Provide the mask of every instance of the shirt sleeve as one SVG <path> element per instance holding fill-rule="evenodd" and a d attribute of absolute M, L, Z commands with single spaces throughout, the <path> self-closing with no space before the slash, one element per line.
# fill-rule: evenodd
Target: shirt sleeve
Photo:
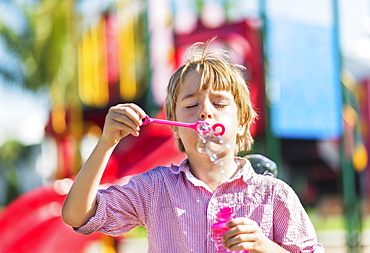
<path fill-rule="evenodd" d="M 296 252 L 307 253 L 311 252 L 318 253 L 325 252 L 322 244 L 318 243 L 316 233 L 312 223 L 301 203 L 298 197 L 291 187 L 281 181 L 280 187 L 277 191 L 277 194 L 274 205 L 274 241 L 290 252 Z"/>
<path fill-rule="evenodd" d="M 78 228 L 74 228 L 75 231 L 82 234 L 90 234 L 97 231 L 113 236 L 118 236 L 129 231 L 137 226 L 144 225 L 150 214 L 149 210 L 152 204 L 151 200 L 152 200 L 154 185 L 148 173 L 145 173 L 132 178 L 127 185 L 121 186 L 115 185 L 108 188 L 99 190 L 97 194 L 97 209 L 95 215 L 84 225 Z"/>

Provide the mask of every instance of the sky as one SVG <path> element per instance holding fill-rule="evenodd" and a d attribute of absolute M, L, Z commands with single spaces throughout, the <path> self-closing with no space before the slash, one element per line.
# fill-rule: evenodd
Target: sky
<path fill-rule="evenodd" d="M 33 94 L 18 88 L 8 86 L 4 86 L 0 79 L 0 146 L 6 139 L 16 139 L 22 142 L 26 145 L 38 144 L 42 141 L 44 134 L 44 127 L 48 118 L 48 101 L 47 97 L 41 94 Z M 352 58 L 357 61 L 370 64 L 370 0 L 340 0 L 340 9 L 341 43 L 343 54 L 346 58 Z M 324 11 L 331 6 L 327 6 L 333 1 L 325 0 L 307 0 L 303 1 L 285 0 L 274 0 L 269 2 L 268 8 L 272 16 L 277 10 L 284 12 L 288 15 L 298 20 L 304 20 L 321 24 L 326 25 L 330 23 L 330 18 Z M 17 14 L 12 10 L 7 9 L 4 1 L 0 1 L 0 11 L 2 19 L 6 19 L 11 26 L 15 29 L 21 29 L 21 22 L 17 18 Z M 316 9 L 310 12 L 305 11 L 306 15 L 301 15 L 300 10 L 303 10 L 302 5 L 308 8 L 314 7 Z M 4 52 L 0 50 L 0 64 L 5 60 L 9 60 Z M 253 10 L 256 5 L 256 1 L 238 1 L 244 3 L 249 3 Z M 188 0 L 176 0 L 184 8 L 185 4 L 189 2 Z M 95 6 L 99 4 L 99 0 L 94 0 Z M 245 13 L 252 10 L 244 9 Z"/>
<path fill-rule="evenodd" d="M 0 128 L 0 144 L 9 139 L 16 139 L 27 145 L 31 145 L 40 142 L 44 135 L 44 130 L 48 117 L 48 102 L 46 96 L 40 95 L 37 96 L 29 92 L 15 88 L 5 87 L 0 85 Z"/>

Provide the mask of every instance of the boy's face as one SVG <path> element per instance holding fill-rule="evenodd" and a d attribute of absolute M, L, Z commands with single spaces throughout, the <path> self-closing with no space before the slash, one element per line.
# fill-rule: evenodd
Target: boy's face
<path fill-rule="evenodd" d="M 189 72 L 181 85 L 180 91 L 176 101 L 176 108 L 175 112 L 177 121 L 190 123 L 194 123 L 198 121 L 205 121 L 211 124 L 218 123 L 222 123 L 225 127 L 226 131 L 224 135 L 222 136 L 231 146 L 230 152 L 234 155 L 237 134 L 243 134 L 245 128 L 240 128 L 239 125 L 237 113 L 237 106 L 231 93 L 227 91 L 217 91 L 212 89 L 212 87 L 206 90 L 198 90 L 202 75 L 195 72 Z M 192 129 L 179 127 L 175 132 L 175 136 L 181 139 L 182 142 L 188 155 L 194 154 L 199 155 L 196 148 L 197 143 L 199 138 L 197 132 Z"/>

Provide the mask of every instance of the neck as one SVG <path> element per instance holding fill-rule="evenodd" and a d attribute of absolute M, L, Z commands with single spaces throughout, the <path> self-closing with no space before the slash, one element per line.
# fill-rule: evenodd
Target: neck
<path fill-rule="evenodd" d="M 205 159 L 199 159 L 199 156 L 194 163 L 189 157 L 190 170 L 193 175 L 197 178 L 202 181 L 213 191 L 217 188 L 217 186 L 229 179 L 237 172 L 238 166 L 235 162 L 233 157 L 226 159 L 226 158 L 219 161 L 224 165 L 220 166 L 210 161 L 208 157 L 205 157 Z"/>

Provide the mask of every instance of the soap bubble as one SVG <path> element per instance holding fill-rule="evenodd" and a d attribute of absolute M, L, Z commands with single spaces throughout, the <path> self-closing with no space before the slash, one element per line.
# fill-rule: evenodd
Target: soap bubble
<path fill-rule="evenodd" d="M 198 139 L 197 146 L 197 150 L 199 153 L 203 153 L 207 154 L 212 162 L 216 164 L 220 168 L 220 172 L 223 173 L 225 172 L 223 168 L 223 162 L 219 159 L 224 156 L 231 147 L 231 145 L 220 135 L 215 134 L 211 127 L 207 124 L 199 124 L 197 127 Z"/>

